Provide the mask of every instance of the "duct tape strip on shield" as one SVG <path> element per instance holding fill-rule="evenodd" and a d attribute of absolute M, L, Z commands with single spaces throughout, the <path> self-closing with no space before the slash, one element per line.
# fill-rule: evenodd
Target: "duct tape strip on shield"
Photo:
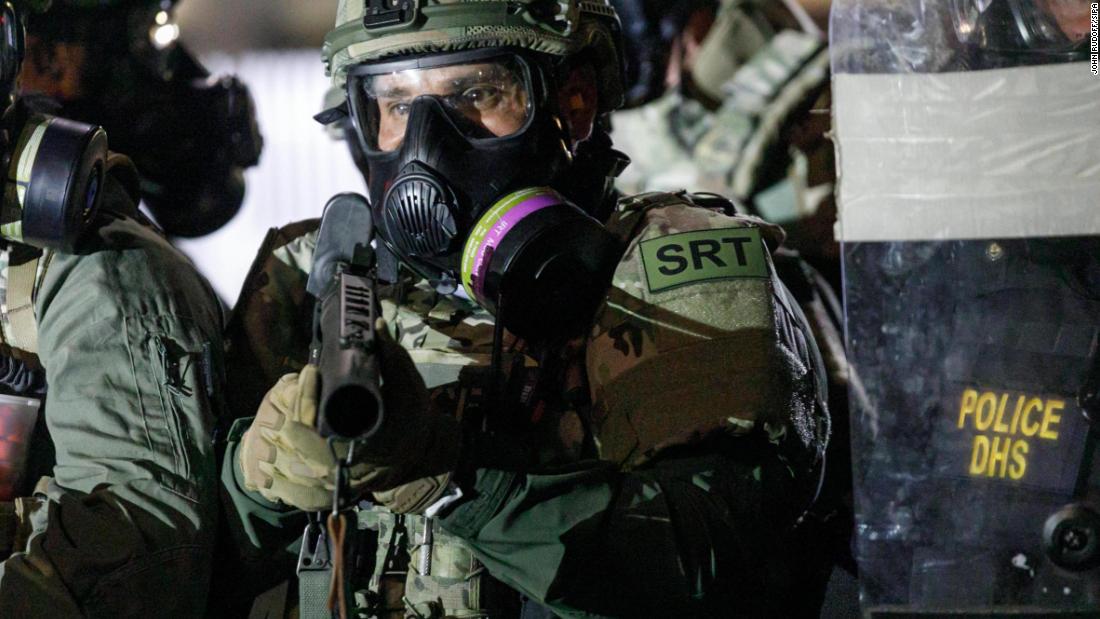
<path fill-rule="evenodd" d="M 839 171 L 837 239 L 847 242 L 1057 237 L 1100 234 L 1100 80 L 1092 79 L 1086 62 L 969 72 L 930 74 L 842 74 L 834 76 L 835 122 Z"/>

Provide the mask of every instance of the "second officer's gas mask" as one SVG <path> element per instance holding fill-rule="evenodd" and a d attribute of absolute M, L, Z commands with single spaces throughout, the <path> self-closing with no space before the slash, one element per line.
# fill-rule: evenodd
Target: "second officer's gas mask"
<path fill-rule="evenodd" d="M 601 225 L 555 191 L 572 165 L 568 134 L 557 116 L 550 69 L 535 53 L 488 48 L 356 66 L 348 74 L 349 111 L 367 161 L 369 194 L 380 239 L 397 258 L 433 283 L 442 292 L 452 292 L 460 285 L 487 310 L 501 315 L 503 303 L 509 306 L 501 319 L 513 332 L 534 337 L 573 331 L 590 313 L 617 254 L 615 243 Z"/>
<path fill-rule="evenodd" d="M 105 126 L 115 150 L 129 155 L 140 173 L 142 201 L 169 236 L 198 237 L 224 226 L 240 210 L 245 194 L 244 170 L 258 162 L 263 142 L 257 125 L 253 101 L 247 86 L 231 75 L 214 77 L 178 39 L 179 29 L 173 20 L 174 0 L 57 0 L 47 12 L 29 17 L 29 70 L 24 74 L 23 93 L 42 93 L 59 101 L 62 116 Z"/>

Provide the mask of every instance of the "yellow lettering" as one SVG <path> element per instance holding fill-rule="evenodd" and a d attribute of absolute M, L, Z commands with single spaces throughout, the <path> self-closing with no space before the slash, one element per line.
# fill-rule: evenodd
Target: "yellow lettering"
<path fill-rule="evenodd" d="M 1022 440 L 1017 440 L 1012 447 L 1012 463 L 1009 468 L 1009 477 L 1014 480 L 1019 480 L 1023 478 L 1026 471 L 1026 456 L 1029 450 L 1028 442 Z"/>
<path fill-rule="evenodd" d="M 1010 433 L 1014 435 L 1018 433 L 1019 421 L 1026 397 L 1027 396 L 1021 395 L 1018 397 L 1011 424 Z"/>
<path fill-rule="evenodd" d="M 1040 429 L 1040 423 L 1037 422 L 1029 426 L 1029 419 L 1032 412 L 1043 409 L 1043 401 L 1038 398 L 1032 398 L 1026 404 L 1022 413 L 1021 426 L 1021 431 L 1025 436 L 1032 437 L 1036 435 Z"/>
<path fill-rule="evenodd" d="M 989 456 L 990 447 L 989 438 L 983 435 L 976 435 L 973 444 L 972 458 L 969 471 L 971 475 L 978 476 L 984 473 Z"/>
<path fill-rule="evenodd" d="M 1009 427 L 1002 422 L 1008 398 L 1008 394 L 1003 394 L 1001 395 L 996 417 L 993 428 L 995 432 L 1002 433 L 1008 433 Z"/>
<path fill-rule="evenodd" d="M 981 394 L 978 400 L 975 418 L 975 425 L 978 430 L 984 431 L 989 429 L 992 424 L 995 415 L 997 402 L 996 395 L 991 392 L 986 392 Z M 985 411 L 988 411 L 988 416 L 984 415 Z"/>
<path fill-rule="evenodd" d="M 1054 413 L 1063 409 L 1065 405 L 1064 401 L 1060 400 L 1049 400 L 1046 405 L 1043 418 L 1040 434 L 1040 438 L 1051 440 L 1058 440 L 1058 431 L 1050 428 L 1056 426 L 1060 423 L 1061 416 Z"/>
<path fill-rule="evenodd" d="M 1005 478 L 1010 447 L 1012 442 L 1010 438 L 997 436 L 992 439 L 992 445 L 990 451 L 990 457 L 986 474 L 991 477 L 995 476 Z"/>
<path fill-rule="evenodd" d="M 978 398 L 978 392 L 969 388 L 963 391 L 961 400 L 960 411 L 958 422 L 958 428 L 964 428 L 965 424 L 965 417 L 969 414 L 973 414 L 975 409 Z"/>
<path fill-rule="evenodd" d="M 1032 450 L 1031 442 L 1021 437 L 1037 437 L 1044 440 L 1057 441 L 1060 434 L 1060 427 L 1066 404 L 1064 399 L 1046 399 L 1023 394 L 965 388 L 961 394 L 957 424 L 959 430 L 969 426 L 978 432 L 989 432 L 997 434 L 977 434 L 973 439 L 969 475 L 1020 481 L 1025 478 L 1028 470 L 1028 457 Z M 1010 399 L 1016 399 L 1009 419 Z"/>

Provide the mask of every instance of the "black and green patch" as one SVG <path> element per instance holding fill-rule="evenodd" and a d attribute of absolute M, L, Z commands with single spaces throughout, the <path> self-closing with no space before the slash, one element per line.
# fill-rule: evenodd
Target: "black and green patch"
<path fill-rule="evenodd" d="M 685 232 L 651 239 L 639 243 L 649 290 L 652 294 L 699 281 L 739 278 L 768 278 L 768 269 L 760 231 L 755 228 L 728 228 Z"/>

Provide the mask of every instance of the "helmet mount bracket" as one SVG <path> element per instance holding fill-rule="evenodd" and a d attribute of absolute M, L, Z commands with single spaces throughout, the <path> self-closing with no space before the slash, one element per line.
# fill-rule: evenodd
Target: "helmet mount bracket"
<path fill-rule="evenodd" d="M 416 19 L 419 4 L 418 0 L 368 0 L 363 20 L 364 29 L 370 30 L 410 24 Z"/>

